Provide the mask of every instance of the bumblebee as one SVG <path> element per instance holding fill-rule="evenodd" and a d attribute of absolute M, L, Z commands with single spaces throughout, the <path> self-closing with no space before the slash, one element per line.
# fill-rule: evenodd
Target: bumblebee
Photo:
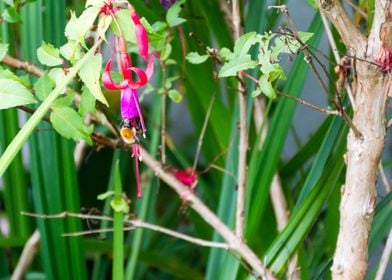
<path fill-rule="evenodd" d="M 123 119 L 120 125 L 120 134 L 123 141 L 127 144 L 132 144 L 136 142 L 139 143 L 139 136 L 143 134 L 143 131 L 140 125 L 140 122 L 136 119 Z"/>

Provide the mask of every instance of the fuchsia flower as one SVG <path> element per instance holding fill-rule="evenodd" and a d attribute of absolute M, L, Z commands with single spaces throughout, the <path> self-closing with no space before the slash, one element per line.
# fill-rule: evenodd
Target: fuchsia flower
<path fill-rule="evenodd" d="M 112 80 L 110 72 L 112 68 L 112 58 L 108 61 L 102 76 L 102 81 L 105 87 L 110 90 L 121 90 L 121 111 L 122 121 L 120 125 L 120 131 L 123 141 L 128 144 L 132 144 L 132 155 L 135 159 L 135 171 L 137 187 L 138 197 L 142 196 L 139 173 L 139 161 L 141 161 L 140 150 L 140 138 L 141 134 L 145 138 L 146 129 L 139 102 L 138 89 L 147 84 L 152 75 L 154 70 L 153 55 L 148 56 L 149 46 L 147 32 L 141 23 L 138 15 L 132 6 L 128 4 L 132 20 L 135 25 L 135 30 L 136 40 L 140 56 L 147 62 L 147 66 L 145 70 L 137 67 L 132 66 L 131 59 L 127 51 L 126 42 L 122 35 L 118 39 L 118 47 L 120 55 L 120 69 L 123 77 L 123 81 L 117 84 Z M 106 8 L 105 12 L 107 13 L 107 9 L 113 8 L 113 6 Z M 108 12 L 114 14 L 113 10 Z"/>

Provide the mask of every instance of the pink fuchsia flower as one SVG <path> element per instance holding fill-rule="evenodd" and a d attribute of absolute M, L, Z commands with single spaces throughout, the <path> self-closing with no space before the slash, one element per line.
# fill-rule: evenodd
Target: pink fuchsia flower
<path fill-rule="evenodd" d="M 115 83 L 112 78 L 110 73 L 112 68 L 112 58 L 108 61 L 102 76 L 102 80 L 105 87 L 110 90 L 121 90 L 121 111 L 122 121 L 120 125 L 120 132 L 122 140 L 126 143 L 132 145 L 132 156 L 135 160 L 135 172 L 137 187 L 137 194 L 139 198 L 142 196 L 139 171 L 139 161 L 141 161 L 140 150 L 140 134 L 145 138 L 146 129 L 139 102 L 138 89 L 147 84 L 154 71 L 153 56 L 148 54 L 149 46 L 147 33 L 140 21 L 139 17 L 131 5 L 127 5 L 130 12 L 131 18 L 135 26 L 136 41 L 140 55 L 147 63 L 146 69 L 144 69 L 132 66 L 132 62 L 127 50 L 125 39 L 121 35 L 118 39 L 118 47 L 120 56 L 119 67 L 124 79 L 119 83 Z M 113 16 L 112 6 L 108 5 L 107 9 Z"/>

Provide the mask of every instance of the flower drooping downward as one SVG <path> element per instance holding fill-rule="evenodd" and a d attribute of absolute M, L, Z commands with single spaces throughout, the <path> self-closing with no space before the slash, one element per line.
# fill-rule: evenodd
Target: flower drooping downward
<path fill-rule="evenodd" d="M 120 125 L 120 131 L 122 140 L 127 144 L 132 144 L 132 156 L 135 160 L 135 172 L 138 195 L 139 199 L 142 195 L 140 183 L 139 166 L 139 161 L 141 161 L 140 148 L 140 136 L 146 137 L 146 129 L 140 105 L 138 93 L 139 88 L 147 84 L 154 71 L 153 56 L 148 54 L 149 48 L 147 33 L 145 29 L 141 23 L 138 15 L 132 6 L 128 3 L 128 8 L 130 12 L 131 18 L 135 26 L 136 41 L 140 56 L 147 62 L 147 66 L 145 70 L 137 67 L 132 67 L 131 59 L 127 51 L 126 42 L 122 34 L 118 38 L 118 46 L 120 58 L 120 69 L 124 80 L 117 85 L 113 80 L 110 73 L 112 68 L 112 58 L 108 61 L 102 76 L 102 80 L 105 87 L 110 90 L 121 90 L 121 111 L 122 121 Z"/>

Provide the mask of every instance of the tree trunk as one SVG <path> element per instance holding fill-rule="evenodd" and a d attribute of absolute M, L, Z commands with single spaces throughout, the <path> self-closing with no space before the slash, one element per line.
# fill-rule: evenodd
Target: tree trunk
<path fill-rule="evenodd" d="M 376 184 L 378 164 L 383 150 L 386 130 L 385 118 L 387 97 L 390 92 L 391 76 L 390 72 L 392 64 L 392 43 L 388 41 L 392 34 L 392 9 L 390 0 L 376 0 L 373 23 L 369 36 L 365 37 L 354 24 L 338 0 L 319 0 L 320 10 L 325 13 L 338 31 L 349 52 L 355 56 L 353 67 L 356 75 L 356 84 L 352 86 L 355 90 L 354 97 L 355 109 L 353 119 L 354 126 L 361 132 L 361 137 L 356 136 L 351 129 L 348 136 L 346 160 L 347 168 L 345 184 L 342 189 L 342 197 L 340 207 L 340 225 L 337 244 L 334 257 L 332 269 L 333 279 L 360 280 L 364 278 L 368 267 L 368 243 L 371 224 L 376 206 Z"/>
<path fill-rule="evenodd" d="M 353 118 L 353 123 L 362 134 L 362 138 L 356 138 L 351 130 L 348 136 L 346 160 L 347 164 L 346 182 L 342 189 L 342 198 L 340 206 L 340 227 L 337 245 L 334 257 L 333 272 L 333 279 L 356 280 L 363 279 L 367 270 L 368 242 L 371 223 L 374 213 L 376 201 L 376 191 L 375 186 L 379 161 L 384 147 L 385 131 L 385 114 L 387 94 L 386 88 L 389 78 L 381 73 L 367 62 L 358 62 L 357 67 L 357 74 L 356 111 Z"/>

